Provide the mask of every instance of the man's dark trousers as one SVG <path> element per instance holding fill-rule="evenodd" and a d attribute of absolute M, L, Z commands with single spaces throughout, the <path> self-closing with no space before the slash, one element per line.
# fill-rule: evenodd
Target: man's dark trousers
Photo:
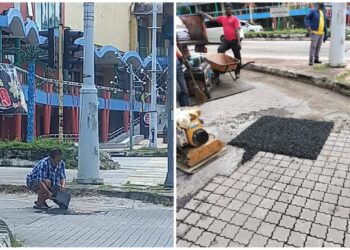
<path fill-rule="evenodd" d="M 234 56 L 234 57 L 240 61 L 238 65 L 237 66 L 235 73 L 238 74 L 240 73 L 241 61 L 241 57 L 240 48 L 237 46 L 238 42 L 237 40 L 233 40 L 229 41 L 225 39 L 224 39 L 220 45 L 218 49 L 218 53 L 225 53 L 227 50 L 232 49 Z"/>

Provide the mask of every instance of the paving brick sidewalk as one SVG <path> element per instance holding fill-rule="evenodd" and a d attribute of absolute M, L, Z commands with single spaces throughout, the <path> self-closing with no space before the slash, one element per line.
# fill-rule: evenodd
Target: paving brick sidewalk
<path fill-rule="evenodd" d="M 350 247 L 350 226 L 348 222 L 350 217 L 350 129 L 343 129 L 338 132 L 332 132 L 326 142 L 317 160 L 307 160 L 269 153 L 260 152 L 249 162 L 240 167 L 229 177 L 218 175 L 177 213 L 177 247 L 199 246 L 206 247 L 212 246 L 221 247 L 245 247 L 328 247 L 332 246 L 345 247 Z"/>
<path fill-rule="evenodd" d="M 61 214 L 57 214 L 37 213 L 32 207 L 35 196 L 22 193 L 10 194 L 0 193 L 0 218 L 6 222 L 15 236 L 17 240 L 22 241 L 25 247 L 173 247 L 173 209 L 170 207 L 165 207 L 161 205 L 148 204 L 128 199 L 112 198 L 102 196 L 80 197 L 73 197 L 70 205 L 71 213 L 67 215 Z M 54 205 L 50 200 L 49 205 Z"/>

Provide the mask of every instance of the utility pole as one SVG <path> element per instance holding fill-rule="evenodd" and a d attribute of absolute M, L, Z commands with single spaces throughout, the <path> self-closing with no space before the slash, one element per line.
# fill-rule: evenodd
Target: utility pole
<path fill-rule="evenodd" d="M 347 2 L 338 2 L 332 4 L 332 9 L 331 32 L 331 41 L 330 46 L 329 63 L 330 67 L 346 67 L 345 54 L 345 44 L 346 12 Z"/>
<path fill-rule="evenodd" d="M 133 104 L 134 96 L 133 71 L 133 67 L 131 63 L 129 68 L 130 72 L 130 81 L 129 100 L 129 112 L 130 118 L 129 137 L 129 148 L 131 152 L 133 148 L 133 133 L 134 121 Z"/>
<path fill-rule="evenodd" d="M 167 186 L 174 187 L 174 155 L 173 157 L 174 151 L 174 97 L 173 93 L 174 85 L 174 71 L 173 67 L 174 63 L 174 47 L 173 40 L 167 40 L 170 45 L 168 48 L 168 74 L 167 91 L 167 95 L 168 127 L 168 169 L 165 184 Z"/>
<path fill-rule="evenodd" d="M 95 86 L 94 67 L 94 3 L 88 3 L 84 2 L 84 52 L 83 75 L 84 80 L 83 85 L 80 91 L 80 118 L 79 122 L 80 127 L 79 134 L 79 147 L 78 170 L 77 182 L 83 184 L 102 184 L 103 180 L 99 176 L 100 163 L 99 158 L 98 112 L 98 105 L 97 90 Z"/>
<path fill-rule="evenodd" d="M 150 132 L 149 130 L 150 145 L 149 143 L 150 148 L 157 148 L 157 125 L 158 121 L 157 114 L 157 92 L 156 88 L 157 82 L 157 69 L 156 65 L 157 51 L 157 43 L 156 45 L 157 39 L 157 3 L 153 3 L 152 14 L 152 67 L 151 94 L 150 117 L 150 128 L 149 126 Z"/>
<path fill-rule="evenodd" d="M 58 85 L 59 93 L 59 140 L 62 141 L 63 139 L 63 92 L 63 41 L 64 37 L 63 24 L 59 24 L 59 39 L 58 37 L 59 43 L 58 49 L 59 57 L 58 71 L 59 77 Z"/>

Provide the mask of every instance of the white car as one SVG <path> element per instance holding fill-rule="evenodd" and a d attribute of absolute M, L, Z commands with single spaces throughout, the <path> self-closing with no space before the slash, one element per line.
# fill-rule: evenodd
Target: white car
<path fill-rule="evenodd" d="M 263 31 L 263 27 L 260 25 L 254 24 L 250 22 L 242 20 L 240 20 L 241 29 L 242 29 L 244 33 L 249 32 L 258 32 Z"/>
<path fill-rule="evenodd" d="M 208 37 L 208 41 L 211 43 L 220 43 L 223 41 L 224 37 L 223 29 L 221 25 L 221 24 L 218 23 L 214 21 L 205 21 L 206 28 Z M 240 40 L 242 41 L 244 38 L 244 33 L 242 29 L 240 29 Z"/>

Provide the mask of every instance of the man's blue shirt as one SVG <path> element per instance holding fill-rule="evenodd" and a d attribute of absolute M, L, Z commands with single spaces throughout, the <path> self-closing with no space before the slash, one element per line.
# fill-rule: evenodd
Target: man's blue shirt
<path fill-rule="evenodd" d="M 57 167 L 53 167 L 48 156 L 38 162 L 34 167 L 31 172 L 31 173 L 27 175 L 27 184 L 28 186 L 35 182 L 41 181 L 45 179 L 47 179 L 51 181 L 51 185 L 54 186 L 60 186 L 60 182 L 61 180 L 66 178 L 65 169 L 65 165 L 64 161 L 61 160 Z"/>

